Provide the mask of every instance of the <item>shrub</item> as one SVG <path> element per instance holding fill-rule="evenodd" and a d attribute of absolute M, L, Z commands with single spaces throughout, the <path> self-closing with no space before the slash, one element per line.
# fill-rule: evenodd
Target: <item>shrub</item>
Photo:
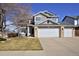
<path fill-rule="evenodd" d="M 18 35 L 18 33 L 8 33 L 8 37 L 17 37 Z"/>
<path fill-rule="evenodd" d="M 8 39 L 2 38 L 0 38 L 0 41 L 6 41 Z"/>

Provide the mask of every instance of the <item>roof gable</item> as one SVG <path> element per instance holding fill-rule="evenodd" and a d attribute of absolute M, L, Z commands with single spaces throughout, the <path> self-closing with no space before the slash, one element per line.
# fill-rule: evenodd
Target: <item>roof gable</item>
<path fill-rule="evenodd" d="M 41 14 L 46 17 L 57 17 L 56 14 L 48 12 L 49 11 L 41 11 L 33 15 L 36 16 L 38 15 Z"/>
<path fill-rule="evenodd" d="M 66 18 L 72 18 L 74 21 L 75 18 L 69 16 L 65 16 L 63 20 L 62 21 L 62 22 L 65 21 Z"/>
<path fill-rule="evenodd" d="M 43 24 L 47 25 L 51 24 L 52 25 L 57 25 L 59 24 L 50 20 L 47 20 L 43 22 L 38 25 L 43 25 Z"/>
<path fill-rule="evenodd" d="M 74 20 L 78 20 L 79 18 L 79 16 L 69 16 L 65 16 L 63 20 L 62 19 L 62 23 L 67 17 L 70 18 L 72 18 Z"/>
<path fill-rule="evenodd" d="M 74 25 L 74 21 L 76 19 L 70 16 L 65 16 L 61 23 L 63 25 Z"/>

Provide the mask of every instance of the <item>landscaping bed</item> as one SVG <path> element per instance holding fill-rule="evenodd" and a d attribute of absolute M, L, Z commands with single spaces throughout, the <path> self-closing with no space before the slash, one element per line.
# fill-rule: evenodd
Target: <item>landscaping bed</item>
<path fill-rule="evenodd" d="M 42 50 L 43 49 L 40 43 L 38 38 L 30 38 L 24 37 L 18 38 L 20 37 L 17 37 L 13 38 L 7 38 L 11 40 L 6 40 L 5 43 L 1 43 L 0 41 L 0 51 L 23 51 L 26 50 L 24 51 L 29 50 Z"/>

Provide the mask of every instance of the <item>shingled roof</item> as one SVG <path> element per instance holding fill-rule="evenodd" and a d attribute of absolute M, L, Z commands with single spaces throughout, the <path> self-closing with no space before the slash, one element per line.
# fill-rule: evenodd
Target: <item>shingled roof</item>
<path fill-rule="evenodd" d="M 69 16 L 75 19 L 79 19 L 79 16 Z"/>
<path fill-rule="evenodd" d="M 72 21 L 68 22 L 65 22 L 65 20 L 67 17 L 73 20 L 78 20 L 79 18 L 79 16 L 65 16 L 61 23 L 59 24 L 66 25 L 72 25 L 72 23 L 69 23 Z M 73 23 L 73 25 L 74 25 L 74 24 Z"/>

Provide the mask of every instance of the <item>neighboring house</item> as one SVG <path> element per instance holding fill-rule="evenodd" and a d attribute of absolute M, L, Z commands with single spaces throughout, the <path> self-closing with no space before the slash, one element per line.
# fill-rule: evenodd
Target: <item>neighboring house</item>
<path fill-rule="evenodd" d="M 68 25 L 77 25 L 78 27 L 79 23 L 79 16 L 65 16 L 61 23 L 61 24 Z"/>
<path fill-rule="evenodd" d="M 63 25 L 69 25 L 67 26 L 71 25 L 75 26 L 75 29 L 74 27 L 75 31 L 74 35 L 76 36 L 79 36 L 79 16 L 65 16 L 61 23 Z M 68 32 L 68 31 L 67 30 L 67 32 Z"/>

